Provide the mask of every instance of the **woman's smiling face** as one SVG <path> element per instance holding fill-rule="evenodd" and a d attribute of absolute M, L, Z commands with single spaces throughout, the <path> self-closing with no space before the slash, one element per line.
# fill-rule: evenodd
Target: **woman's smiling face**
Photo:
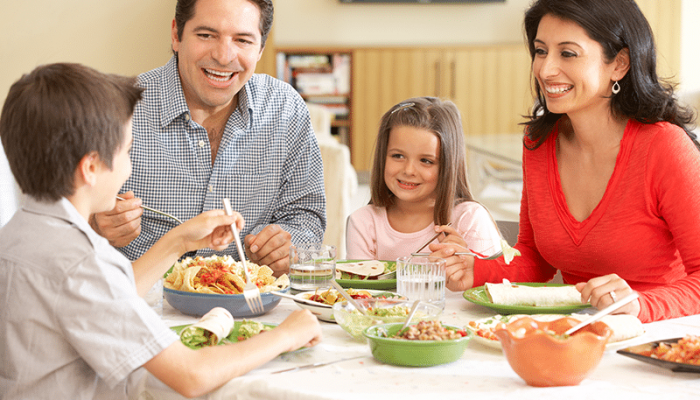
<path fill-rule="evenodd" d="M 546 100 L 547 107 L 552 113 L 567 114 L 571 117 L 577 113 L 593 110 L 609 109 L 609 101 L 616 66 L 615 62 L 606 62 L 602 47 L 599 43 L 589 37 L 585 30 L 576 23 L 547 14 L 541 19 L 534 42 L 535 54 L 532 67 L 533 73 Z"/>
<path fill-rule="evenodd" d="M 427 202 L 434 203 L 436 196 L 436 189 L 439 176 L 439 166 L 440 142 L 438 136 L 434 133 L 425 129 L 406 126 L 395 126 L 390 131 L 387 149 L 384 176 L 385 183 L 389 189 L 396 197 L 397 204 L 402 201 L 409 202 Z"/>

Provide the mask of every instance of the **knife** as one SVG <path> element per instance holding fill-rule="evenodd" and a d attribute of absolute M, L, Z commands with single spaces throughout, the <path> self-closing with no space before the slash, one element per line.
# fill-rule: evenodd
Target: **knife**
<path fill-rule="evenodd" d="M 309 364 L 305 365 L 277 371 L 270 373 L 272 374 L 276 374 L 280 373 L 291 372 L 319 367 L 341 362 L 348 361 L 352 360 L 367 357 L 365 356 L 358 356 L 354 357 L 325 362 Z"/>

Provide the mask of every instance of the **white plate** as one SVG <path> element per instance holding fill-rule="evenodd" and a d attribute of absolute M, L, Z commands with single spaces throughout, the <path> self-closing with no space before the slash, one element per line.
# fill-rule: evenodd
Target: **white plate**
<path fill-rule="evenodd" d="M 480 328 L 494 329 L 500 323 L 508 323 L 523 317 L 530 317 L 539 321 L 551 321 L 568 316 L 579 319 L 583 318 L 582 314 L 563 315 L 555 314 L 537 314 L 531 315 L 519 314 L 507 315 L 503 316 L 498 314 L 494 316 L 473 321 L 480 324 Z M 467 325 L 464 327 L 474 333 L 473 340 L 482 345 L 494 349 L 501 349 L 501 343 L 497 340 L 491 340 L 483 337 L 476 334 L 477 329 Z M 606 346 L 606 350 L 613 350 L 628 347 L 638 341 L 644 336 L 645 332 L 642 332 L 640 335 L 630 338 L 615 342 L 609 342 Z"/>
<path fill-rule="evenodd" d="M 334 323 L 336 322 L 333 316 L 333 307 L 330 305 L 319 303 L 313 305 L 305 302 L 295 300 L 296 304 L 303 309 L 307 309 L 313 313 L 319 320 Z M 365 291 L 374 296 L 384 293 L 390 293 L 394 295 L 398 298 L 402 297 L 396 293 L 383 290 L 376 290 L 354 289 L 360 291 Z M 308 298 L 316 293 L 316 291 L 299 292 L 293 297 L 300 299 L 308 300 Z"/>

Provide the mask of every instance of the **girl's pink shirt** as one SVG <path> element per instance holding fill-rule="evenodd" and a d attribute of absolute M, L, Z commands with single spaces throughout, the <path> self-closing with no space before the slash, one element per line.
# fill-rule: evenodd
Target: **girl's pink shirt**
<path fill-rule="evenodd" d="M 349 216 L 347 230 L 347 259 L 369 259 L 394 261 L 400 257 L 409 256 L 435 235 L 435 224 L 431 223 L 420 231 L 408 233 L 399 232 L 392 228 L 388 220 L 385 208 L 368 205 L 357 210 Z M 463 237 L 470 249 L 482 254 L 493 254 L 501 249 L 500 237 L 490 215 L 483 206 L 475 202 L 463 202 L 455 207 L 452 214 L 452 225 Z"/>

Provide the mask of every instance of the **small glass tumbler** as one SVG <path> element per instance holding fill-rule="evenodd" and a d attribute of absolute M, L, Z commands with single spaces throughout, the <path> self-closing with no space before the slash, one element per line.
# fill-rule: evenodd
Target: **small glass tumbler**
<path fill-rule="evenodd" d="M 163 285 L 164 279 L 160 278 L 149 290 L 146 295 L 145 299 L 149 306 L 151 306 L 158 315 L 162 317 L 163 311 Z"/>
<path fill-rule="evenodd" d="M 431 257 L 403 257 L 397 259 L 396 267 L 397 279 L 397 293 L 408 298 L 410 300 L 419 300 L 437 305 L 444 308 L 445 304 L 445 293 L 446 271 L 445 260 L 441 258 Z"/>
<path fill-rule="evenodd" d="M 306 243 L 290 246 L 290 288 L 296 291 L 310 291 L 322 288 L 327 288 L 331 286 L 331 282 L 335 277 L 336 246 L 330 245 L 326 245 L 315 243 Z"/>

